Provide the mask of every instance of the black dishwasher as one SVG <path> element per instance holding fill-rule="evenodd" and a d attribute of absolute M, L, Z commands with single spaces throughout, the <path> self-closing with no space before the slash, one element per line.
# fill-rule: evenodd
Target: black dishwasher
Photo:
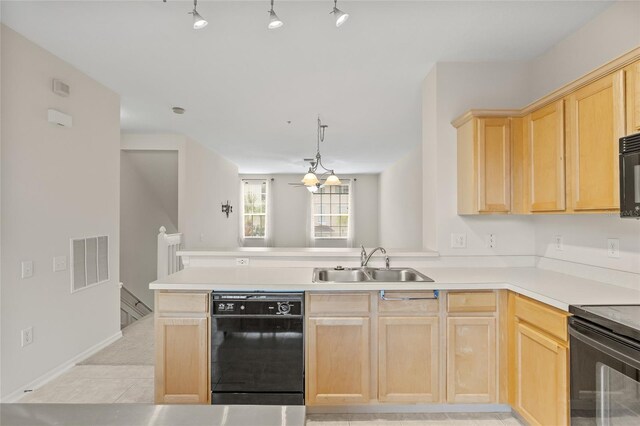
<path fill-rule="evenodd" d="M 254 292 L 250 293 L 232 292 L 212 292 L 211 359 L 212 404 L 291 405 L 304 405 L 304 293 Z"/>

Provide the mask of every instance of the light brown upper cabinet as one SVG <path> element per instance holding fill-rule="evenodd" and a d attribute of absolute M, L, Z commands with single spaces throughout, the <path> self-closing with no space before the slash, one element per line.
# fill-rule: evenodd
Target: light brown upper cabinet
<path fill-rule="evenodd" d="M 568 167 L 567 174 L 569 202 L 569 209 L 575 211 L 607 211 L 619 209 L 618 144 L 618 139 L 625 134 L 624 80 L 624 71 L 621 70 L 596 81 L 574 92 L 566 98 L 567 130 L 567 159 Z"/>
<path fill-rule="evenodd" d="M 565 210 L 565 164 L 564 151 L 565 147 L 564 138 L 564 103 L 562 99 L 526 115 L 526 141 L 525 146 L 528 169 L 527 178 L 529 200 L 529 208 L 531 212 L 557 212 Z"/>
<path fill-rule="evenodd" d="M 619 210 L 619 168 L 618 161 L 619 137 L 640 132 L 640 46 L 519 110 L 471 110 L 451 121 L 458 133 L 458 215 L 499 213 L 522 214 L 559 214 L 607 213 Z"/>
<path fill-rule="evenodd" d="M 634 134 L 640 132 L 640 61 L 639 61 L 625 68 L 624 72 L 626 81 L 626 118 L 627 122 L 626 131 L 626 135 Z"/>
<path fill-rule="evenodd" d="M 511 206 L 511 134 L 509 118 L 483 118 L 473 117 L 458 128 L 458 214 L 499 213 L 509 213 Z"/>

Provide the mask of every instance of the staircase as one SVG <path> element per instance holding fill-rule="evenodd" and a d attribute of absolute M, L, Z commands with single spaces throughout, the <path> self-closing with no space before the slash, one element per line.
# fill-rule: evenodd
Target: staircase
<path fill-rule="evenodd" d="M 151 313 L 152 311 L 149 307 L 121 284 L 120 286 L 121 300 L 121 316 L 120 314 L 121 322 L 121 330 L 135 321 Z"/>

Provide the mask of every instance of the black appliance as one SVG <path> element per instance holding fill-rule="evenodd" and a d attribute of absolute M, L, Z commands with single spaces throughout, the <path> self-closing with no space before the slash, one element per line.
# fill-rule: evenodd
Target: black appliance
<path fill-rule="evenodd" d="M 640 219 L 640 133 L 619 138 L 619 168 L 620 190 L 620 216 L 624 218 L 633 218 Z"/>
<path fill-rule="evenodd" d="M 569 320 L 570 348 L 570 397 L 571 423 L 577 425 L 623 425 L 640 424 L 640 305 L 622 305 L 618 306 L 570 306 L 570 312 L 574 314 Z"/>
<path fill-rule="evenodd" d="M 212 404 L 293 405 L 304 405 L 304 293 L 254 292 L 250 293 L 230 292 L 212 292 L 211 359 Z"/>

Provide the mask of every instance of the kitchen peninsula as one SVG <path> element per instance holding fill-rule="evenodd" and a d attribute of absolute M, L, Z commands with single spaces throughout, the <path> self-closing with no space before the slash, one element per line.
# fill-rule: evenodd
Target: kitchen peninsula
<path fill-rule="evenodd" d="M 211 403 L 211 349 L 211 291 L 305 292 L 305 404 L 310 412 L 362 410 L 383 411 L 424 410 L 508 411 L 512 408 L 530 423 L 568 424 L 568 341 L 567 322 L 569 305 L 640 303 L 640 291 L 533 267 L 464 268 L 460 267 L 415 267 L 435 282 L 312 283 L 313 267 L 201 267 L 190 267 L 150 284 L 156 295 L 156 403 Z M 544 370 L 538 370 L 538 362 L 544 362 Z"/>

